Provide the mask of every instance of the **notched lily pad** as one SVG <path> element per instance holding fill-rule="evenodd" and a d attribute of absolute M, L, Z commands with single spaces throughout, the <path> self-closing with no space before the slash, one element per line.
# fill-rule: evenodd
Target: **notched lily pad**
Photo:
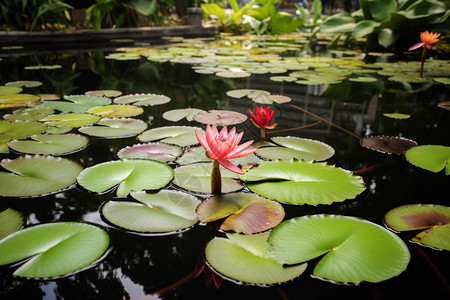
<path fill-rule="evenodd" d="M 14 139 L 20 139 L 28 137 L 37 134 L 41 133 L 47 130 L 48 126 L 40 122 L 36 122 L 32 121 L 31 122 L 21 121 L 8 121 L 0 120 L 0 142 L 4 143 Z"/>
<path fill-rule="evenodd" d="M 50 126 L 57 127 L 79 127 L 88 125 L 93 124 L 99 121 L 102 118 L 99 116 L 88 114 L 63 113 L 63 114 L 51 115 L 39 120 Z"/>
<path fill-rule="evenodd" d="M 194 116 L 194 120 L 203 124 L 207 124 L 219 126 L 223 126 L 239 124 L 244 122 L 247 120 L 247 116 L 241 113 L 233 111 L 221 110 L 210 110 L 207 112 L 199 112 Z"/>
<path fill-rule="evenodd" d="M 131 104 L 139 106 L 151 106 L 164 104 L 170 102 L 170 98 L 164 95 L 150 94 L 135 94 L 131 95 L 127 95 L 118 97 L 114 99 L 114 103 L 119 104 Z"/>
<path fill-rule="evenodd" d="M 118 138 L 129 137 L 134 136 L 144 131 L 147 127 L 147 123 L 141 120 L 137 119 L 128 118 L 112 119 L 104 118 L 92 126 L 88 126 L 77 129 L 83 133 L 92 136 L 108 138 Z"/>
<path fill-rule="evenodd" d="M 384 153 L 401 155 L 405 153 L 405 151 L 409 149 L 418 145 L 415 141 L 406 138 L 395 136 L 374 136 L 370 137 L 366 137 L 361 140 L 361 145 L 366 148 Z"/>
<path fill-rule="evenodd" d="M 160 127 L 147 130 L 143 132 L 137 137 L 139 141 L 145 142 L 154 141 L 158 141 L 183 147 L 198 144 L 198 141 L 195 134 L 195 130 L 197 130 L 204 135 L 204 131 L 199 127 L 179 126 L 168 126 L 166 127 Z"/>
<path fill-rule="evenodd" d="M 104 97 L 96 97 L 85 95 L 68 95 L 64 96 L 64 100 L 58 100 L 44 101 L 39 107 L 45 107 L 55 109 L 63 112 L 70 113 L 74 113 L 79 114 L 84 113 L 90 108 L 98 106 L 107 105 L 111 103 L 111 99 Z"/>
<path fill-rule="evenodd" d="M 18 140 L 12 141 L 6 144 L 13 150 L 23 153 L 32 154 L 37 154 L 56 155 L 72 153 L 77 151 L 85 147 L 88 143 L 88 139 L 83 136 L 75 134 L 63 134 L 45 135 L 42 134 L 38 135 L 33 135 L 30 140 Z"/>
<path fill-rule="evenodd" d="M 124 159 L 135 158 L 146 159 L 150 159 L 157 160 L 163 162 L 173 161 L 183 153 L 182 148 L 178 146 L 160 143 L 148 143 L 146 144 L 139 144 L 127 147 L 120 150 L 117 154 L 119 158 Z"/>
<path fill-rule="evenodd" d="M 89 109 L 87 112 L 91 114 L 99 115 L 100 116 L 104 118 L 116 118 L 131 117 L 139 115 L 143 113 L 143 111 L 142 107 L 140 107 L 132 105 L 107 105 L 103 106 L 95 107 Z"/>
<path fill-rule="evenodd" d="M 194 108 L 187 108 L 185 109 L 179 109 L 171 110 L 166 112 L 162 115 L 164 119 L 174 122 L 180 121 L 181 119 L 186 118 L 187 121 L 193 121 L 196 114 L 200 112 L 204 112 L 203 110 Z"/>
<path fill-rule="evenodd" d="M 450 175 L 450 147 L 443 146 L 439 145 L 422 145 L 420 146 L 413 147 L 406 151 L 405 154 L 406 159 L 412 164 L 419 167 L 427 170 L 436 173 L 444 169 L 446 175 Z"/>

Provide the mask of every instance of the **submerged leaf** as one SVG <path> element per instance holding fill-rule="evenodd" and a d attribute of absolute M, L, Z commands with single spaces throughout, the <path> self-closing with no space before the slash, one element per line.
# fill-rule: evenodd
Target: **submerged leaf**
<path fill-rule="evenodd" d="M 405 151 L 415 146 L 417 146 L 417 142 L 406 138 L 393 136 L 373 136 L 371 137 L 366 137 L 361 140 L 361 145 L 366 148 L 389 154 L 395 154 L 400 155 L 405 153 Z"/>

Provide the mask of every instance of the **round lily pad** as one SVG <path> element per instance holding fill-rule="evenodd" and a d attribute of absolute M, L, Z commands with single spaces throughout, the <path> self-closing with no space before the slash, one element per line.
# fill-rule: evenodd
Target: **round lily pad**
<path fill-rule="evenodd" d="M 130 201 L 107 201 L 101 208 L 102 216 L 115 225 L 128 230 L 143 233 L 176 233 L 181 230 L 194 226 L 198 221 L 195 214 L 195 209 L 201 201 L 196 197 L 187 193 L 171 190 L 162 190 L 157 193 L 148 193 L 144 191 L 132 191 L 131 196 L 138 202 Z"/>
<path fill-rule="evenodd" d="M 87 111 L 88 113 L 98 115 L 104 118 L 116 118 L 131 117 L 139 115 L 143 113 L 143 111 L 142 107 L 140 107 L 132 105 L 103 105 L 105 106 L 100 106 L 91 108 Z"/>
<path fill-rule="evenodd" d="M 64 100 L 60 100 L 44 101 L 39 107 L 45 107 L 55 109 L 63 112 L 70 113 L 75 113 L 79 114 L 84 113 L 90 108 L 98 106 L 107 105 L 111 103 L 111 99 L 104 97 L 96 97 L 85 95 L 68 95 L 64 96 Z"/>
<path fill-rule="evenodd" d="M 0 212 L 0 240 L 1 240 L 7 236 L 19 230 L 20 230 L 23 225 L 23 216 L 17 211 L 13 209 L 9 208 L 5 209 L 7 210 L 1 211 Z"/>
<path fill-rule="evenodd" d="M 144 131 L 147 127 L 147 123 L 141 120 L 137 119 L 128 118 L 112 119 L 104 118 L 97 122 L 95 125 L 91 126 L 82 127 L 77 130 L 83 133 L 92 136 L 108 138 L 118 138 L 129 137 L 134 136 Z"/>
<path fill-rule="evenodd" d="M 148 143 L 146 144 L 138 144 L 121 149 L 118 153 L 118 157 L 122 159 L 131 158 L 151 159 L 156 160 L 163 162 L 173 161 L 182 154 L 182 148 L 178 146 L 174 145 L 170 145 L 161 143 Z"/>
<path fill-rule="evenodd" d="M 102 229 L 96 226 L 84 223 L 68 222 L 60 222 L 56 223 L 42 224 L 24 229 L 12 234 L 0 241 L 0 265 L 5 265 L 21 261 L 30 258 L 12 273 L 17 276 L 31 278 L 48 278 L 67 275 L 88 267 L 97 261 L 105 252 L 109 244 L 109 238 L 107 233 Z"/>
<path fill-rule="evenodd" d="M 98 193 L 104 193 L 117 186 L 117 196 L 122 197 L 126 197 L 131 191 L 148 190 L 156 190 L 161 188 L 168 184 L 173 179 L 173 171 L 171 167 L 158 161 L 137 159 L 126 159 L 117 161 L 111 161 L 95 165 L 85 169 L 80 173 L 77 179 L 79 184 L 86 189 Z"/>
<path fill-rule="evenodd" d="M 194 120 L 203 124 L 207 124 L 219 126 L 233 125 L 242 123 L 247 120 L 247 116 L 241 113 L 233 111 L 221 110 L 211 110 L 207 112 L 199 112 L 194 116 Z"/>
<path fill-rule="evenodd" d="M 8 121 L 0 120 L 0 142 L 7 142 L 14 139 L 20 139 L 28 137 L 32 135 L 38 134 L 43 132 L 47 130 L 48 126 L 40 122 L 36 122 L 32 121 L 31 122 L 21 121 Z"/>
<path fill-rule="evenodd" d="M 13 114 L 8 114 L 3 117 L 5 120 L 26 121 L 37 121 L 49 115 L 54 113 L 54 110 L 49 108 L 28 108 L 26 109 L 18 109 L 13 112 Z"/>
<path fill-rule="evenodd" d="M 228 279 L 235 282 L 266 286 L 272 284 L 280 283 L 292 280 L 299 276 L 305 271 L 307 264 L 302 264 L 295 266 L 285 268 L 282 262 L 277 261 L 270 250 L 271 248 L 267 241 L 269 232 L 250 235 L 227 234 L 227 238 L 216 237 L 208 243 L 205 249 L 205 256 L 209 265 L 217 272 Z"/>
<path fill-rule="evenodd" d="M 164 95 L 150 94 L 136 94 L 132 95 L 127 95 L 118 97 L 114 99 L 114 103 L 119 104 L 133 104 L 139 106 L 151 106 L 163 104 L 170 102 L 170 98 Z"/>
<path fill-rule="evenodd" d="M 263 90 L 243 89 L 238 89 L 234 90 L 231 90 L 226 92 L 227 95 L 234 98 L 241 98 L 246 96 L 250 99 L 257 97 L 261 95 L 266 95 L 264 96 L 270 95 L 270 92 Z"/>
<path fill-rule="evenodd" d="M 450 176 L 450 147 L 443 146 L 439 145 L 422 145 L 420 146 L 412 147 L 405 152 L 405 156 L 408 161 L 412 164 L 419 167 L 435 173 L 445 169 L 445 174 Z"/>
<path fill-rule="evenodd" d="M 230 78 L 243 78 L 251 76 L 251 73 L 243 71 L 219 71 L 221 72 L 216 72 L 215 75 L 219 77 Z"/>
<path fill-rule="evenodd" d="M 168 126 L 166 127 L 162 127 L 150 129 L 143 132 L 138 136 L 138 140 L 145 142 L 152 141 L 158 141 L 183 147 L 198 144 L 198 141 L 195 134 L 195 130 L 197 130 L 204 135 L 204 131 L 200 128 L 196 127 L 180 126 Z"/>
<path fill-rule="evenodd" d="M 200 112 L 204 112 L 203 110 L 194 108 L 188 108 L 184 109 L 177 109 L 168 111 L 163 114 L 163 118 L 167 120 L 175 122 L 179 121 L 184 118 L 189 121 L 193 121 L 195 115 Z"/>
<path fill-rule="evenodd" d="M 22 92 L 23 89 L 21 87 L 7 86 L 0 86 L 0 95 L 17 94 L 21 92 Z"/>
<path fill-rule="evenodd" d="M 278 259 L 288 264 L 296 264 L 305 262 L 315 258 L 321 257 L 313 271 L 313 275 L 324 279 L 338 282 L 359 284 L 361 281 L 378 282 L 397 276 L 406 269 L 410 259 L 410 254 L 407 247 L 401 239 L 391 232 L 378 225 L 359 218 L 335 215 L 310 215 L 294 218 L 283 222 L 271 231 L 268 241 L 273 247 L 274 253 Z"/>
<path fill-rule="evenodd" d="M 79 127 L 89 125 L 97 122 L 102 118 L 99 116 L 88 114 L 84 114 L 66 113 L 64 114 L 50 115 L 40 120 L 46 124 L 50 126 L 59 127 Z"/>
<path fill-rule="evenodd" d="M 417 146 L 417 142 L 406 138 L 394 136 L 374 136 L 370 137 L 366 137 L 361 140 L 361 145 L 366 148 L 384 153 L 401 155 L 405 153 L 405 151 L 412 147 Z"/>
<path fill-rule="evenodd" d="M 7 144 L 10 148 L 14 150 L 22 153 L 33 154 L 38 154 L 55 155 L 66 154 L 70 153 L 75 152 L 85 147 L 88 143 L 88 139 L 83 136 L 75 134 L 62 134 L 46 135 L 40 134 L 31 136 L 31 140 L 19 140 L 11 141 Z"/>
<path fill-rule="evenodd" d="M 251 168 L 243 175 L 238 176 L 246 182 L 246 186 L 252 191 L 267 198 L 293 204 L 307 204 L 312 205 L 325 204 L 329 204 L 355 198 L 360 193 L 365 190 L 364 183 L 361 177 L 354 175 L 349 171 L 322 163 L 299 161 L 262 161 L 259 166 Z"/>
<path fill-rule="evenodd" d="M 6 86 L 17 87 L 25 87 L 29 88 L 41 86 L 42 84 L 42 82 L 38 81 L 15 81 L 13 82 L 9 82 L 5 84 Z"/>
<path fill-rule="evenodd" d="M 256 151 L 256 155 L 269 160 L 274 160 L 278 159 L 285 160 L 291 160 L 293 159 L 311 161 L 322 161 L 327 159 L 334 155 L 334 149 L 329 145 L 319 141 L 315 140 L 293 137 L 275 137 L 270 139 L 281 146 L 266 147 L 260 148 Z"/>
<path fill-rule="evenodd" d="M 37 196 L 55 192 L 68 187 L 76 182 L 76 178 L 82 169 L 80 165 L 68 159 L 62 158 L 57 158 L 50 156 L 27 156 L 19 157 L 13 160 L 7 159 L 2 160 L 0 164 L 3 168 L 11 172 L 0 172 L 0 196 L 15 197 Z"/>
<path fill-rule="evenodd" d="M 122 93 L 122 92 L 114 90 L 91 90 L 93 91 L 88 91 L 84 93 L 89 96 L 100 97 L 117 97 L 123 94 Z"/>
<path fill-rule="evenodd" d="M 399 231 L 424 230 L 413 237 L 411 241 L 439 249 L 450 250 L 450 207 L 439 205 L 412 204 L 410 205 L 404 205 L 393 209 L 388 212 L 385 217 L 385 223 L 394 230 Z"/>

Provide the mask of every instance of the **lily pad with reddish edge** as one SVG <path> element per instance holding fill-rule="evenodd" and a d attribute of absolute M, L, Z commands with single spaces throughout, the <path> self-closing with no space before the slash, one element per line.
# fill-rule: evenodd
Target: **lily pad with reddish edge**
<path fill-rule="evenodd" d="M 448 250 L 450 251 L 450 207 L 430 204 L 413 204 L 409 205 L 404 205 L 393 209 L 388 212 L 385 217 L 385 223 L 391 228 L 396 231 L 407 231 L 427 229 L 414 236 L 411 241 L 424 245 L 439 249 Z"/>
<path fill-rule="evenodd" d="M 137 137 L 139 141 L 146 142 L 153 141 L 157 141 L 177 145 L 183 147 L 194 145 L 199 143 L 197 139 L 195 134 L 195 130 L 198 130 L 201 134 L 205 134 L 203 130 L 199 127 L 181 126 L 168 126 L 164 127 L 153 128 L 143 132 Z"/>
<path fill-rule="evenodd" d="M 186 190 L 196 193 L 207 194 L 211 194 L 211 186 L 210 182 L 213 163 L 198 163 L 194 164 L 179 167 L 174 170 L 174 178 L 172 183 Z M 228 193 L 237 191 L 243 188 L 242 183 L 238 179 L 236 174 L 220 166 L 222 181 L 222 193 Z"/>
<path fill-rule="evenodd" d="M 217 237 L 211 240 L 207 245 L 205 249 L 205 256 L 208 263 L 214 270 L 226 279 L 235 282 L 253 285 L 259 285 L 264 286 L 276 284 L 292 280 L 301 275 L 306 269 L 307 265 L 306 263 L 293 266 L 285 267 L 282 262 L 278 261 L 271 251 L 271 247 L 267 240 L 270 232 L 264 232 L 259 234 L 245 235 L 234 233 L 226 233 L 227 238 Z"/>
<path fill-rule="evenodd" d="M 121 149 L 118 153 L 118 157 L 122 159 L 131 158 L 136 158 L 157 160 L 163 162 L 173 161 L 183 153 L 182 148 L 178 146 L 161 143 L 148 143 L 146 144 L 138 144 Z"/>
<path fill-rule="evenodd" d="M 20 139 L 28 137 L 32 135 L 41 133 L 47 130 L 48 126 L 40 122 L 30 121 L 31 122 L 25 121 L 8 121 L 0 120 L 0 142 L 7 142 L 14 139 Z"/>
<path fill-rule="evenodd" d="M 231 230 L 238 233 L 251 234 L 268 230 L 278 225 L 283 220 L 285 213 L 282 205 L 275 201 L 267 199 L 251 193 L 232 193 L 221 195 L 214 195 L 205 200 L 196 209 L 198 219 L 203 222 L 210 222 L 225 218 L 220 227 L 221 230 L 227 231 Z"/>
<path fill-rule="evenodd" d="M 6 210 L 0 211 L 0 240 L 13 233 L 19 230 L 23 225 L 23 217 L 21 213 L 11 208 L 7 208 Z"/>
<path fill-rule="evenodd" d="M 143 113 L 143 111 L 142 107 L 131 105 L 103 105 L 105 106 L 100 106 L 91 108 L 86 112 L 93 114 L 98 115 L 104 118 L 116 118 L 131 117 L 139 115 Z"/>
<path fill-rule="evenodd" d="M 135 136 L 143 131 L 148 127 L 147 123 L 143 121 L 138 119 L 126 118 L 112 119 L 104 118 L 92 126 L 88 126 L 80 128 L 79 127 L 79 131 L 85 134 L 92 136 L 108 138 L 119 138 Z"/>
<path fill-rule="evenodd" d="M 194 116 L 194 120 L 203 124 L 207 124 L 219 126 L 223 126 L 239 124 L 244 122 L 247 120 L 247 116 L 241 113 L 233 111 L 221 110 L 210 110 L 207 112 L 199 112 Z"/>
<path fill-rule="evenodd" d="M 150 94 L 135 94 L 131 95 L 126 95 L 118 97 L 114 99 L 114 103 L 119 104 L 131 104 L 139 106 L 151 106 L 164 104 L 170 102 L 170 98 L 164 95 Z"/>
<path fill-rule="evenodd" d="M 70 113 L 75 113 L 79 114 L 84 113 L 90 108 L 98 106 L 107 105 L 111 103 L 111 99 L 104 97 L 96 97 L 85 95 L 68 95 L 64 96 L 64 100 L 55 100 L 45 101 L 38 107 L 45 107 L 55 109 L 63 112 Z"/>
<path fill-rule="evenodd" d="M 151 193 L 144 191 L 131 191 L 130 196 L 137 201 L 108 201 L 102 205 L 101 210 L 102 216 L 111 223 L 121 228 L 140 233 L 148 233 L 163 234 L 178 233 L 195 225 L 198 221 L 195 214 L 195 210 L 201 201 L 198 198 L 192 195 L 178 191 L 172 190 L 162 190 L 156 193 Z"/>
<path fill-rule="evenodd" d="M 412 164 L 416 166 L 427 170 L 436 173 L 444 169 L 446 175 L 450 175 L 450 147 L 443 146 L 439 145 L 421 145 L 408 149 L 405 153 L 405 158 Z"/>
<path fill-rule="evenodd" d="M 88 91 L 84 93 L 87 95 L 97 97 L 117 97 L 122 95 L 122 93 L 121 91 L 111 90 L 91 90 L 93 91 Z"/>
<path fill-rule="evenodd" d="M 35 154 L 58 155 L 72 153 L 80 150 L 85 147 L 89 143 L 88 139 L 84 136 L 75 134 L 46 134 L 32 135 L 30 140 L 16 140 L 8 142 L 7 145 L 12 149 L 18 152 L 30 154 Z"/>
<path fill-rule="evenodd" d="M 77 163 L 71 160 L 64 158 L 48 156 L 33 156 L 25 155 L 12 160 L 8 159 L 1 160 L 0 166 L 10 172 L 0 172 L 0 196 L 9 197 L 25 197 L 38 196 L 56 192 L 69 187 L 76 182 L 76 178 L 83 168 Z"/>
<path fill-rule="evenodd" d="M 406 138 L 395 136 L 373 136 L 369 137 L 361 138 L 361 145 L 366 148 L 384 153 L 401 155 L 405 153 L 405 151 L 409 149 L 418 145 L 415 141 Z"/>

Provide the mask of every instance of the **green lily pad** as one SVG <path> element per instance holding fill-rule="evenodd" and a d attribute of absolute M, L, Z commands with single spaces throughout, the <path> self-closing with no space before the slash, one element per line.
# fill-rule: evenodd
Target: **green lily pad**
<path fill-rule="evenodd" d="M 47 130 L 48 126 L 40 122 L 12 121 L 8 121 L 0 120 L 0 142 L 6 143 L 7 142 L 14 139 L 20 139 L 28 137 L 37 134 L 41 133 Z"/>
<path fill-rule="evenodd" d="M 207 124 L 219 126 L 223 126 L 239 124 L 244 122 L 247 120 L 247 116 L 241 113 L 233 111 L 221 110 L 210 110 L 208 111 L 199 112 L 194 116 L 194 120 L 203 124 Z"/>
<path fill-rule="evenodd" d="M 46 156 L 27 156 L 19 157 L 13 160 L 7 159 L 1 160 L 0 165 L 9 172 L 0 172 L 0 180 L 2 183 L 0 186 L 0 196 L 13 197 L 18 197 L 37 196 L 55 192 L 68 187 L 76 182 L 76 178 L 82 169 L 80 165 L 68 159 L 58 157 Z"/>
<path fill-rule="evenodd" d="M 360 193 L 365 190 L 364 183 L 360 176 L 355 176 L 349 171 L 323 163 L 319 163 L 302 161 L 262 161 L 259 166 L 251 168 L 243 175 L 238 176 L 246 182 L 246 186 L 252 191 L 264 197 L 282 202 L 294 204 L 307 204 L 312 205 L 325 204 L 329 204 L 355 198 Z"/>
<path fill-rule="evenodd" d="M 132 105 L 106 105 L 104 106 L 94 107 L 89 109 L 87 112 L 91 114 L 99 115 L 100 116 L 104 118 L 116 118 L 131 117 L 139 115 L 143 113 L 143 109 L 140 107 Z"/>
<path fill-rule="evenodd" d="M 21 261 L 28 258 L 31 258 L 14 271 L 13 275 L 22 277 L 33 278 L 47 278 L 67 275 L 88 267 L 97 261 L 105 252 L 109 244 L 109 238 L 107 233 L 102 229 L 96 226 L 84 223 L 68 222 L 60 222 L 33 226 L 19 231 L 11 235 L 0 241 L 0 265 L 5 265 Z"/>
<path fill-rule="evenodd" d="M 384 116 L 395 119 L 407 119 L 411 117 L 411 116 L 407 114 L 397 113 L 384 113 L 383 116 Z"/>
<path fill-rule="evenodd" d="M 414 204 L 411 205 L 404 205 L 393 209 L 388 212 L 385 217 L 385 223 L 394 230 L 399 231 L 406 231 L 426 229 L 426 230 L 419 232 L 411 241 L 439 249 L 450 250 L 450 207 L 438 205 Z"/>
<path fill-rule="evenodd" d="M 5 95 L 0 95 L 0 108 L 8 108 L 25 107 L 37 103 L 40 99 L 40 97 L 36 95 L 30 94 L 9 94 Z"/>
<path fill-rule="evenodd" d="M 158 141 L 183 147 L 198 144 L 198 141 L 195 134 L 195 130 L 197 130 L 204 135 L 204 131 L 199 127 L 179 126 L 168 126 L 166 127 L 162 127 L 150 129 L 143 132 L 137 137 L 139 141 L 145 142 L 154 141 Z"/>
<path fill-rule="evenodd" d="M 9 82 L 5 84 L 6 86 L 17 87 L 25 87 L 29 88 L 41 86 L 42 84 L 42 82 L 38 81 L 15 81 L 13 82 Z"/>
<path fill-rule="evenodd" d="M 98 193 L 104 193 L 117 186 L 117 196 L 122 197 L 126 197 L 132 190 L 136 191 L 148 189 L 149 190 L 156 190 L 161 188 L 168 184 L 172 179 L 174 174 L 172 168 L 158 161 L 137 159 L 125 159 L 123 160 L 106 162 L 84 169 L 77 178 L 79 184 L 86 189 Z"/>
<path fill-rule="evenodd" d="M 111 103 L 111 99 L 104 97 L 96 97 L 85 95 L 69 95 L 64 97 L 65 101 L 61 100 L 44 101 L 39 107 L 45 107 L 55 109 L 63 112 L 70 113 L 75 113 L 79 114 L 84 113 L 89 109 L 98 106 L 107 105 Z"/>
<path fill-rule="evenodd" d="M 226 92 L 227 95 L 234 98 L 238 98 L 238 99 L 246 96 L 250 99 L 263 95 L 267 96 L 270 95 L 270 92 L 264 90 L 244 89 L 237 89 L 235 90 L 231 90 Z"/>
<path fill-rule="evenodd" d="M 3 117 L 5 120 L 26 121 L 37 121 L 49 115 L 54 113 L 54 110 L 49 108 L 28 108 L 26 109 L 18 109 L 13 112 L 13 114 L 8 114 Z"/>
<path fill-rule="evenodd" d="M 1 240 L 7 236 L 21 229 L 23 225 L 23 216 L 17 211 L 13 209 L 9 208 L 5 210 L 0 212 L 0 240 Z"/>
<path fill-rule="evenodd" d="M 132 95 L 127 95 L 119 97 L 114 99 L 114 103 L 119 104 L 133 104 L 139 106 L 151 106 L 164 104 L 170 102 L 170 98 L 164 95 L 150 94 L 136 94 Z"/>
<path fill-rule="evenodd" d="M 450 175 L 450 147 L 443 146 L 439 145 L 423 145 L 410 148 L 405 153 L 405 157 L 410 163 L 414 165 L 432 172 L 436 173 L 444 169 L 446 175 Z"/>
<path fill-rule="evenodd" d="M 436 77 L 434 78 L 433 79 L 433 80 L 439 83 L 446 84 L 446 85 L 450 84 L 450 78 L 446 77 Z"/>
<path fill-rule="evenodd" d="M 268 241 L 273 247 L 273 251 L 277 258 L 288 264 L 296 264 L 305 262 L 315 258 L 321 257 L 313 271 L 314 276 L 338 282 L 359 284 L 361 281 L 378 282 L 397 276 L 406 269 L 410 259 L 410 254 L 407 247 L 401 239 L 391 232 L 378 225 L 359 218 L 334 215 L 309 215 L 302 217 L 298 217 L 285 221 L 271 231 Z"/>
<path fill-rule="evenodd" d="M 205 256 L 209 265 L 217 272 L 223 276 L 231 280 L 250 284 L 267 286 L 267 285 L 280 283 L 292 280 L 298 277 L 305 271 L 307 264 L 302 264 L 295 266 L 284 267 L 282 263 L 277 261 L 273 256 L 270 250 L 270 246 L 267 241 L 269 232 L 250 235 L 227 234 L 227 238 L 216 237 L 208 243 L 205 249 Z"/>
<path fill-rule="evenodd" d="M 125 201 L 107 201 L 101 208 L 102 215 L 110 222 L 115 225 L 132 231 L 144 233 L 175 233 L 179 231 L 194 226 L 198 221 L 195 214 L 195 210 L 201 201 L 196 197 L 187 193 L 171 190 L 162 190 L 157 193 L 148 193 L 144 191 L 132 191 L 131 196 L 139 202 Z"/>
<path fill-rule="evenodd" d="M 417 142 L 406 138 L 394 136 L 373 136 L 369 137 L 361 138 L 361 145 L 366 148 L 384 153 L 401 155 L 405 153 L 409 149 L 413 147 L 417 146 Z"/>
<path fill-rule="evenodd" d="M 197 208 L 197 217 L 202 222 L 210 222 L 225 218 L 220 227 L 221 230 L 228 231 L 232 230 L 237 233 L 252 234 L 268 230 L 278 225 L 283 219 L 285 214 L 282 205 L 275 201 L 263 198 L 255 194 L 245 193 L 233 193 L 222 195 L 215 195 L 203 201 Z"/>
<path fill-rule="evenodd" d="M 175 122 L 179 121 L 184 118 L 188 121 L 193 121 L 196 114 L 200 112 L 204 112 L 203 110 L 194 108 L 188 108 L 184 109 L 177 109 L 168 111 L 163 114 L 163 118 L 170 121 Z"/>
<path fill-rule="evenodd" d="M 228 78 L 243 78 L 251 76 L 251 73 L 247 72 L 240 70 L 242 71 L 226 71 L 216 72 L 215 75 L 219 77 Z"/>
<path fill-rule="evenodd" d="M 281 146 L 266 147 L 260 148 L 256 151 L 257 155 L 265 159 L 272 160 L 280 159 L 281 160 L 291 160 L 293 159 L 311 161 L 321 161 L 326 160 L 334 155 L 335 151 L 331 146 L 322 142 L 315 140 L 293 137 L 275 137 L 270 139 Z"/>
<path fill-rule="evenodd" d="M 210 180 L 212 169 L 212 163 L 197 163 L 179 167 L 174 170 L 174 175 L 173 184 L 174 184 L 186 190 L 197 193 L 210 194 L 211 190 Z M 222 179 L 222 193 L 230 193 L 242 189 L 243 187 L 239 180 L 236 178 L 237 174 L 224 168 L 220 167 Z"/>
<path fill-rule="evenodd" d="M 63 114 L 51 115 L 40 120 L 49 126 L 60 127 L 79 127 L 89 125 L 97 122 L 102 118 L 99 116 L 88 114 L 84 114 L 67 113 Z"/>
<path fill-rule="evenodd" d="M 100 97 L 117 97 L 122 95 L 122 93 L 121 91 L 111 90 L 91 90 L 93 91 L 88 91 L 84 93 L 89 96 Z"/>
<path fill-rule="evenodd" d="M 148 127 L 147 123 L 141 120 L 137 119 L 128 118 L 112 119 L 105 118 L 98 121 L 95 125 L 83 127 L 77 129 L 81 132 L 90 136 L 102 137 L 107 138 L 118 138 L 129 137 L 134 136 L 144 131 Z"/>
<path fill-rule="evenodd" d="M 33 154 L 38 154 L 55 155 L 66 154 L 70 153 L 75 152 L 85 147 L 89 142 L 87 138 L 83 136 L 75 134 L 62 134 L 46 135 L 40 134 L 31 136 L 31 140 L 17 140 L 8 142 L 7 144 L 10 148 L 14 150 L 22 153 Z"/>
<path fill-rule="evenodd" d="M 7 86 L 0 86 L 0 95 L 17 94 L 21 92 L 22 92 L 23 89 L 21 87 Z"/>
<path fill-rule="evenodd" d="M 171 145 L 160 143 L 149 143 L 145 144 L 139 144 L 127 147 L 120 150 L 117 154 L 119 158 L 124 159 L 136 158 L 145 159 L 150 159 L 157 160 L 163 162 L 174 161 L 177 157 L 181 155 L 183 151 L 181 147 L 175 145 Z"/>

